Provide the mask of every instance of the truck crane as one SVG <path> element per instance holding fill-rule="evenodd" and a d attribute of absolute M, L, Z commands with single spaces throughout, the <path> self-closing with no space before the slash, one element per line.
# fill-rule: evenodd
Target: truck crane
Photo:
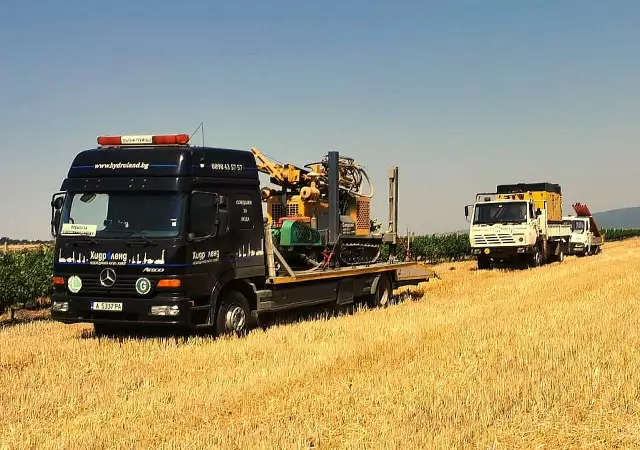
<path fill-rule="evenodd" d="M 593 255 L 601 252 L 601 248 L 604 243 L 604 236 L 600 229 L 587 205 L 580 203 L 574 203 L 572 206 L 576 214 L 563 217 L 563 224 L 571 226 L 571 235 L 569 243 L 569 250 L 568 254 L 580 257 Z"/>

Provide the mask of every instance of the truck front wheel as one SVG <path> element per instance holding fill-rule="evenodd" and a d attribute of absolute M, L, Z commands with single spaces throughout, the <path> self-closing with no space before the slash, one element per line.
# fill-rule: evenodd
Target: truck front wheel
<path fill-rule="evenodd" d="M 485 256 L 478 256 L 477 261 L 477 266 L 478 270 L 487 270 L 491 268 L 491 263 L 490 258 L 489 258 Z"/>
<path fill-rule="evenodd" d="M 225 295 L 216 313 L 215 327 L 216 335 L 221 336 L 230 335 L 234 334 L 239 337 L 246 335 L 249 330 L 250 310 L 248 302 L 244 295 L 237 291 L 232 291 Z"/>
<path fill-rule="evenodd" d="M 536 246 L 531 257 L 531 263 L 532 267 L 540 267 L 542 264 L 542 259 L 540 249 Z"/>
<path fill-rule="evenodd" d="M 562 244 L 560 243 L 558 244 L 559 248 L 559 252 L 557 256 L 556 254 L 556 260 L 561 263 L 564 261 L 565 257 L 564 248 Z"/>

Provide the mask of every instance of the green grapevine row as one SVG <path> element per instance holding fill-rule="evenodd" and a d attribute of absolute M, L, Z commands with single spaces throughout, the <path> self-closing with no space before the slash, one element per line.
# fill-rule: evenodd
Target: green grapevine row
<path fill-rule="evenodd" d="M 4 312 L 6 308 L 13 305 L 34 306 L 37 300 L 50 297 L 52 290 L 52 281 L 53 249 L 49 245 L 33 249 L 4 252 L 0 253 L 0 314 Z"/>
<path fill-rule="evenodd" d="M 605 238 L 605 242 L 608 241 L 616 241 L 634 237 L 640 236 L 640 229 L 603 229 L 602 231 Z"/>
<path fill-rule="evenodd" d="M 43 246 L 35 249 L 29 249 L 4 253 L 0 252 L 0 314 L 10 306 L 30 306 L 35 304 L 37 300 L 49 297 L 52 291 L 51 279 L 53 260 L 53 250 L 51 246 Z M 458 234 L 430 235 L 415 236 L 411 242 L 411 250 L 413 258 L 434 263 L 449 261 L 463 260 L 470 257 L 470 247 L 467 233 L 459 233 Z M 603 233 L 606 241 L 615 241 L 640 236 L 640 229 L 603 229 Z M 400 244 L 398 255 L 402 260 L 405 256 L 405 250 Z M 384 246 L 381 259 L 385 260 L 388 253 L 388 247 Z"/>

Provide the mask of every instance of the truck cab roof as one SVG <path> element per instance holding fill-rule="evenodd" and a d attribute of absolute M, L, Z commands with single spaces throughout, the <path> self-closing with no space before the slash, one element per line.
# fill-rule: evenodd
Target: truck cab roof
<path fill-rule="evenodd" d="M 241 178 L 258 179 L 257 167 L 255 159 L 250 151 L 222 148 L 182 146 L 137 146 L 101 147 L 84 150 L 76 155 L 68 171 L 67 178 L 108 177 L 206 177 Z"/>
<path fill-rule="evenodd" d="M 530 202 L 532 199 L 524 198 L 500 197 L 500 194 L 496 193 L 477 193 L 476 196 L 476 203 L 494 203 L 517 202 Z"/>
<path fill-rule="evenodd" d="M 98 138 L 98 146 L 80 152 L 75 156 L 61 187 L 62 191 L 162 190 L 179 191 L 186 191 L 203 184 L 239 182 L 245 184 L 259 184 L 258 171 L 256 161 L 251 151 L 203 146 L 188 146 L 189 135 L 152 135 L 150 136 L 102 136 Z"/>
<path fill-rule="evenodd" d="M 550 192 L 558 194 L 561 194 L 561 187 L 559 184 L 546 182 L 541 182 L 537 183 L 525 183 L 503 184 L 497 186 L 497 194 L 505 194 L 518 193 L 530 191 L 537 191 Z"/>

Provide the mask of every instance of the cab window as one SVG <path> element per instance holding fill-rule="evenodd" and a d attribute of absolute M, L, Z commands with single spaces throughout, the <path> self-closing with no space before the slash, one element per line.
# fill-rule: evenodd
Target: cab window
<path fill-rule="evenodd" d="M 225 234 L 227 227 L 228 212 L 226 208 L 226 198 L 207 192 L 194 192 L 191 197 L 190 214 L 190 230 L 196 237 L 200 237 L 213 235 L 219 237 Z M 219 226 L 216 226 L 216 218 L 219 222 Z"/>

